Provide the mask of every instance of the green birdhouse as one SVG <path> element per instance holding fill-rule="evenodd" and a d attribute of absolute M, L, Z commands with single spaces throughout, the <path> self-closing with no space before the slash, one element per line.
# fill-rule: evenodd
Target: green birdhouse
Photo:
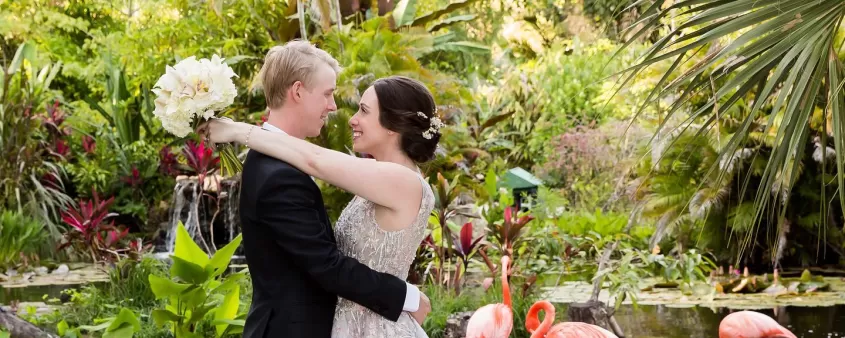
<path fill-rule="evenodd" d="M 527 198 L 528 197 L 536 198 L 538 187 L 544 183 L 541 180 L 522 168 L 517 167 L 508 170 L 505 174 L 503 179 L 501 185 L 512 190 L 515 203 L 519 209 L 530 209 L 531 205 Z"/>

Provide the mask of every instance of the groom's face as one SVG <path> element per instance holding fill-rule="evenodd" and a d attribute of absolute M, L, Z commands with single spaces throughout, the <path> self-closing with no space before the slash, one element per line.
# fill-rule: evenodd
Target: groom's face
<path fill-rule="evenodd" d="M 303 87 L 299 94 L 300 94 L 302 126 L 307 137 L 315 137 L 320 135 L 321 128 L 325 125 L 329 113 L 338 110 L 333 95 L 336 88 L 336 80 L 337 76 L 333 69 L 327 64 L 320 64 L 314 74 L 310 88 Z"/>

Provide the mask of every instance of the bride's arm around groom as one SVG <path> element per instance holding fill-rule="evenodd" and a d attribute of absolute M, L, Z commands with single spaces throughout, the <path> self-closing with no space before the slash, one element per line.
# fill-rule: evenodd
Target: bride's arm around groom
<path fill-rule="evenodd" d="M 216 118 L 197 129 L 211 143 L 239 142 L 254 150 L 249 152 L 243 167 L 240 203 L 243 244 L 253 283 L 253 300 L 244 329 L 244 337 L 327 337 L 331 335 L 337 297 L 359 304 L 391 322 L 408 322 L 408 317 L 402 318 L 403 311 L 411 312 L 414 319 L 421 322 L 430 310 L 430 302 L 416 287 L 383 269 L 375 270 L 340 251 L 318 187 L 309 175 L 319 178 L 387 208 L 385 213 L 380 210 L 375 213 L 388 217 L 381 224 L 407 224 L 424 212 L 420 208 L 423 180 L 413 171 L 396 163 L 377 163 L 319 147 L 303 139 L 318 136 L 328 113 L 337 109 L 333 97 L 339 67 L 333 58 L 304 41 L 271 48 L 260 74 L 270 114 L 266 128 Z M 409 248 L 415 251 L 419 241 Z"/>

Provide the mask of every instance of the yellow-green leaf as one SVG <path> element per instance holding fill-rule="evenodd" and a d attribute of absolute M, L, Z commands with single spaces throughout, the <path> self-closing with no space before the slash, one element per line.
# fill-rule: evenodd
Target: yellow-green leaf
<path fill-rule="evenodd" d="M 176 283 L 168 279 L 151 274 L 149 277 L 150 286 L 157 300 L 168 297 L 178 295 L 187 289 L 192 285 L 186 284 Z"/>
<path fill-rule="evenodd" d="M 223 303 L 218 308 L 213 317 L 218 320 L 225 319 L 234 319 L 237 315 L 239 304 L 239 288 L 233 288 L 225 297 Z M 222 336 L 229 324 L 218 324 L 216 327 L 218 337 Z"/>
<path fill-rule="evenodd" d="M 177 224 L 177 229 L 175 242 L 174 255 L 184 260 L 198 265 L 204 269 L 210 260 L 208 256 L 196 243 L 187 231 L 181 221 Z"/>
<path fill-rule="evenodd" d="M 171 266 L 170 272 L 172 276 L 177 277 L 183 281 L 192 284 L 201 284 L 207 281 L 209 277 L 208 271 L 196 264 L 187 261 L 179 257 L 172 257 L 173 262 Z"/>
<path fill-rule="evenodd" d="M 152 311 L 151 316 L 156 324 L 158 326 L 162 326 L 169 322 L 177 322 L 181 317 L 172 312 L 168 310 L 157 309 Z"/>
<path fill-rule="evenodd" d="M 138 331 L 141 329 L 140 322 L 132 311 L 126 308 L 121 308 L 120 312 L 112 322 L 110 326 L 105 330 L 108 332 L 112 332 L 116 331 L 122 327 L 122 326 L 126 325 L 134 329 L 133 333 Z"/>
<path fill-rule="evenodd" d="M 228 266 L 230 262 L 232 256 L 239 246 L 242 240 L 242 235 L 239 234 L 238 236 L 225 246 L 216 252 L 210 261 L 208 265 L 208 270 L 209 268 L 212 277 L 218 276 L 224 272 Z"/>

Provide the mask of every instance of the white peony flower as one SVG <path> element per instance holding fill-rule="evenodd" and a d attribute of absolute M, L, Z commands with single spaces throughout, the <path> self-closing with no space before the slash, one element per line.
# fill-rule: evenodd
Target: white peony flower
<path fill-rule="evenodd" d="M 161 121 L 163 128 L 178 137 L 185 137 L 193 130 L 195 123 L 199 118 L 208 119 L 215 116 L 215 111 L 220 111 L 232 104 L 237 94 L 237 89 L 231 78 L 237 76 L 227 64 L 223 63 L 224 59 L 215 54 L 211 59 L 202 59 L 198 60 L 193 56 L 184 59 L 172 67 L 167 66 L 165 74 L 160 77 L 152 91 L 156 94 L 154 115 Z"/>

